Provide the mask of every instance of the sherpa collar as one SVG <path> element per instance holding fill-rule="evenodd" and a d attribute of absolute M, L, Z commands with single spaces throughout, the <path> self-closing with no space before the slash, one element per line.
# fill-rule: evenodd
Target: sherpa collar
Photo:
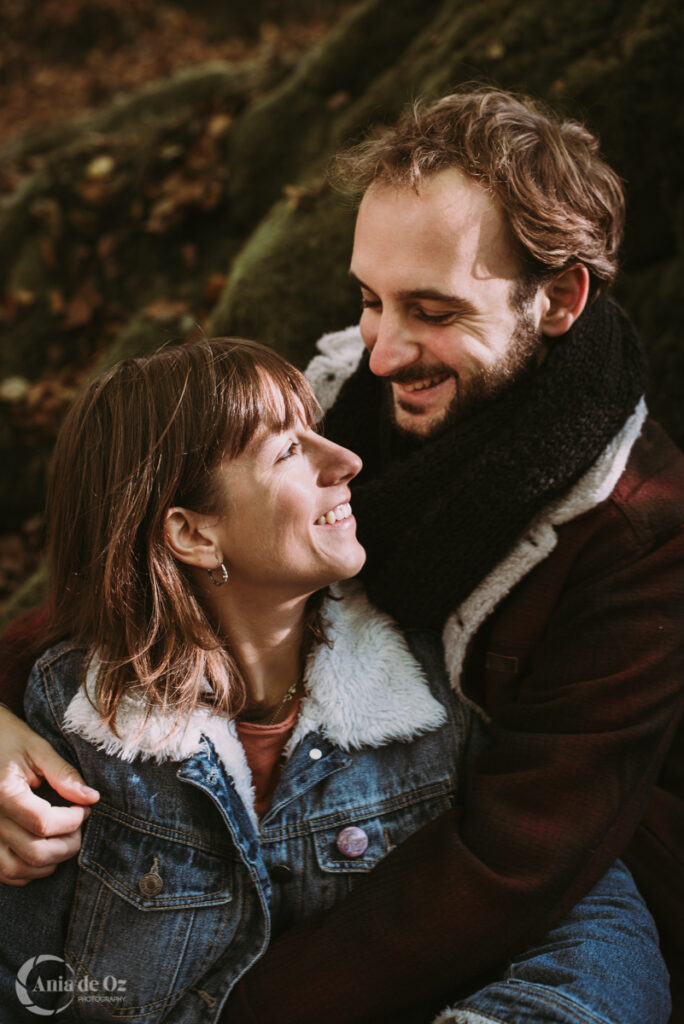
<path fill-rule="evenodd" d="M 288 752 L 309 732 L 318 731 L 344 750 L 381 746 L 393 740 L 407 741 L 422 733 L 438 728 L 447 718 L 443 707 L 432 695 L 421 668 L 392 620 L 369 604 L 359 583 L 337 584 L 331 599 L 325 602 L 322 613 L 329 623 L 331 646 L 319 645 L 308 660 L 305 676 L 305 694 Z M 135 758 L 180 761 L 201 750 L 204 736 L 210 740 L 229 771 L 248 810 L 254 805 L 251 778 L 234 722 L 198 708 L 181 727 L 174 726 L 174 719 L 155 711 L 146 719 L 144 702 L 133 694 L 121 700 L 117 717 L 118 737 L 107 727 L 88 697 L 94 697 L 97 674 L 97 659 L 93 658 L 84 684 L 69 703 L 63 725 L 107 753 L 131 762 Z"/>
<path fill-rule="evenodd" d="M 646 404 L 642 398 L 631 416 L 591 467 L 563 498 L 544 509 L 512 550 L 448 618 L 443 631 L 445 659 L 452 687 L 483 719 L 489 720 L 484 711 L 462 694 L 461 676 L 468 645 L 484 622 L 516 584 L 551 554 L 558 542 L 557 528 L 596 507 L 610 496 L 624 471 L 631 451 L 642 430 L 648 414 Z"/>

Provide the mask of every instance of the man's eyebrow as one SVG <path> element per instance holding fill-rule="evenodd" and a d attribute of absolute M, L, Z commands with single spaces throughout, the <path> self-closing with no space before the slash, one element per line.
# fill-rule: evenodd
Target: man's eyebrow
<path fill-rule="evenodd" d="M 474 304 L 467 299 L 463 297 L 443 292 L 438 289 L 430 288 L 418 288 L 397 292 L 397 298 L 402 301 L 407 301 L 419 299 L 437 301 L 447 303 L 461 312 L 468 315 L 476 315 L 478 311 Z M 350 270 L 349 275 L 351 281 L 368 292 L 374 291 L 362 281 Z"/>

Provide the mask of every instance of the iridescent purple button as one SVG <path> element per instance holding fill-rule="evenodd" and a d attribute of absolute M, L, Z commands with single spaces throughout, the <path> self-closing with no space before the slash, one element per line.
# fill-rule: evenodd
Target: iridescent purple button
<path fill-rule="evenodd" d="M 367 849 L 369 844 L 368 835 L 362 828 L 355 826 L 348 826 L 341 830 L 336 839 L 336 847 L 342 855 L 351 858 L 357 858 L 363 856 Z"/>

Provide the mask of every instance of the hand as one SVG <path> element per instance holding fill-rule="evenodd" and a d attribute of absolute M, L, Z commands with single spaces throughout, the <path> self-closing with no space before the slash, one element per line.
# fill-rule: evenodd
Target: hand
<path fill-rule="evenodd" d="M 0 882 L 21 887 L 34 878 L 47 876 L 54 871 L 57 864 L 72 857 L 80 849 L 82 823 L 90 812 L 87 806 L 99 800 L 99 793 L 85 784 L 77 770 L 52 749 L 50 745 L 7 709 L 0 707 Z M 77 805 L 65 807 L 54 806 L 33 792 L 44 780 L 61 796 Z"/>

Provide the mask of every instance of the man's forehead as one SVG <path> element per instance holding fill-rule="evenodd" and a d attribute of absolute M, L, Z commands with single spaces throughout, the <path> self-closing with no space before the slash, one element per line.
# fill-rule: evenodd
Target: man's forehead
<path fill-rule="evenodd" d="M 379 180 L 370 185 L 361 200 L 360 208 L 382 203 L 393 206 L 396 211 L 410 211 L 417 217 L 423 215 L 426 209 L 436 206 L 443 211 L 453 210 L 463 219 L 500 216 L 497 200 L 487 189 L 455 167 L 450 167 L 423 177 L 416 188 L 407 183 Z"/>
<path fill-rule="evenodd" d="M 369 188 L 362 200 L 357 217 L 351 268 L 357 278 L 364 281 L 366 273 L 373 277 L 382 268 L 391 269 L 398 291 L 441 290 L 447 285 L 434 276 L 440 266 L 447 275 L 455 263 L 463 270 L 469 269 L 474 277 L 503 277 L 509 279 L 519 276 L 519 267 L 506 221 L 495 199 L 483 188 L 456 169 L 447 169 L 425 179 L 418 193 L 409 186 L 378 182 Z"/>

